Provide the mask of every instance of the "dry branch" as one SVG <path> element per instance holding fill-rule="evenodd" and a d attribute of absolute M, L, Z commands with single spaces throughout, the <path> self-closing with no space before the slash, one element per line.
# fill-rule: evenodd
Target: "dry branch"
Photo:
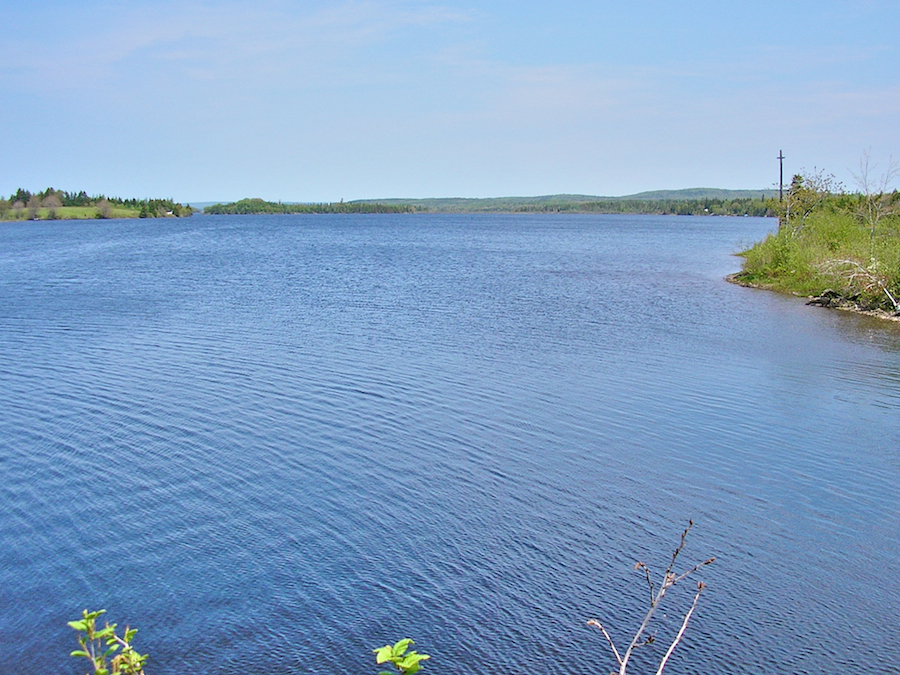
<path fill-rule="evenodd" d="M 654 585 L 648 567 L 642 562 L 635 563 L 635 570 L 642 570 L 650 588 L 650 605 L 648 610 L 624 653 L 620 653 L 610 635 L 603 625 L 597 619 L 590 619 L 587 624 L 599 628 L 606 639 L 619 667 L 619 675 L 626 675 L 629 660 L 635 649 L 654 642 L 654 636 L 643 637 L 656 611 L 669 589 L 677 583 L 705 566 L 714 562 L 715 558 L 710 558 L 677 575 L 674 571 L 677 560 L 685 545 L 687 536 L 693 526 L 693 521 L 689 521 L 688 527 L 682 532 L 680 543 L 673 553 L 669 564 L 657 589 Z M 689 621 L 705 588 L 705 584 L 698 582 L 692 604 L 684 616 L 680 629 L 666 651 L 657 669 L 657 675 L 661 675 L 671 655 L 684 636 Z"/>
<path fill-rule="evenodd" d="M 895 311 L 900 311 L 900 303 L 890 291 L 884 278 L 877 271 L 867 267 L 855 260 L 849 259 L 832 259 L 824 262 L 819 267 L 822 271 L 840 276 L 846 280 L 851 287 L 857 287 L 864 291 L 870 291 L 877 289 L 884 293 L 891 303 Z"/>

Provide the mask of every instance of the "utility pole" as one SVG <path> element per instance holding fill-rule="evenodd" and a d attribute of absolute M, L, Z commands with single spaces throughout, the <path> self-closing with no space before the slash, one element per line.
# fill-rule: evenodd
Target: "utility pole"
<path fill-rule="evenodd" d="M 779 178 L 779 202 L 783 201 L 783 162 L 784 158 L 782 150 L 779 150 L 779 155 L 778 157 L 780 165 Z"/>

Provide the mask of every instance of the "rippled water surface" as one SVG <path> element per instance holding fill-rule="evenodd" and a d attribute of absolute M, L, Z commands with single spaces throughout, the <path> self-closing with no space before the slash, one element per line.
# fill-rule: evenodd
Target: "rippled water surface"
<path fill-rule="evenodd" d="M 602 638 L 584 622 L 603 618 L 620 642 L 636 624 L 647 593 L 633 561 L 662 568 L 688 518 L 695 519 L 684 562 L 719 557 L 701 576 L 709 586 L 669 670 L 673 673 L 896 673 L 900 659 L 900 558 L 900 327 L 805 305 L 799 300 L 731 286 L 721 279 L 740 265 L 730 254 L 772 229 L 770 220 L 669 217 L 405 215 L 401 216 L 197 217 L 189 220 L 0 224 L 0 672 L 76 673 L 74 633 L 64 625 L 84 608 L 107 607 L 112 620 L 139 626 L 138 648 L 151 653 L 150 675 L 270 672 L 375 673 L 372 648 L 407 635 L 433 657 L 427 668 L 435 673 L 595 675 L 613 669 Z M 674 628 L 689 598 L 676 593 L 659 626 L 661 638 Z"/>

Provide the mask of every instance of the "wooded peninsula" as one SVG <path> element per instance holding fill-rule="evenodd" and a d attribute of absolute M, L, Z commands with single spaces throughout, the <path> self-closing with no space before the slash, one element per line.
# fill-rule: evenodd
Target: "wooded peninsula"
<path fill-rule="evenodd" d="M 134 218 L 184 217 L 193 215 L 193 209 L 169 199 L 124 199 L 102 195 L 89 196 L 86 192 L 67 192 L 51 188 L 35 193 L 20 188 L 8 198 L 0 200 L 0 220 L 52 220 Z"/>

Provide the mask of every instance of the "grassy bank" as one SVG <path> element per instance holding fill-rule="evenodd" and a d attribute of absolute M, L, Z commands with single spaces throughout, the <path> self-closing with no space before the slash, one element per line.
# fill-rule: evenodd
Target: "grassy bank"
<path fill-rule="evenodd" d="M 810 297 L 816 305 L 900 314 L 900 195 L 896 192 L 865 190 L 858 193 L 846 193 L 835 187 L 833 180 L 818 174 L 811 176 L 796 176 L 780 208 L 778 230 L 741 254 L 745 259 L 742 271 L 730 278 L 736 283 Z"/>
<path fill-rule="evenodd" d="M 67 192 L 51 188 L 35 193 L 20 188 L 7 199 L 0 199 L 0 221 L 33 220 L 76 220 L 91 219 L 183 217 L 192 215 L 193 209 L 169 199 L 124 199 L 102 195 L 89 196 L 84 192 Z"/>
<path fill-rule="evenodd" d="M 88 207 L 58 207 L 54 209 L 41 207 L 30 212 L 24 208 L 17 210 L 11 209 L 1 218 L 6 221 L 23 220 L 86 220 L 104 217 L 109 218 L 139 218 L 141 209 L 117 206 L 109 208 L 107 215 L 101 217 L 96 206 Z"/>

